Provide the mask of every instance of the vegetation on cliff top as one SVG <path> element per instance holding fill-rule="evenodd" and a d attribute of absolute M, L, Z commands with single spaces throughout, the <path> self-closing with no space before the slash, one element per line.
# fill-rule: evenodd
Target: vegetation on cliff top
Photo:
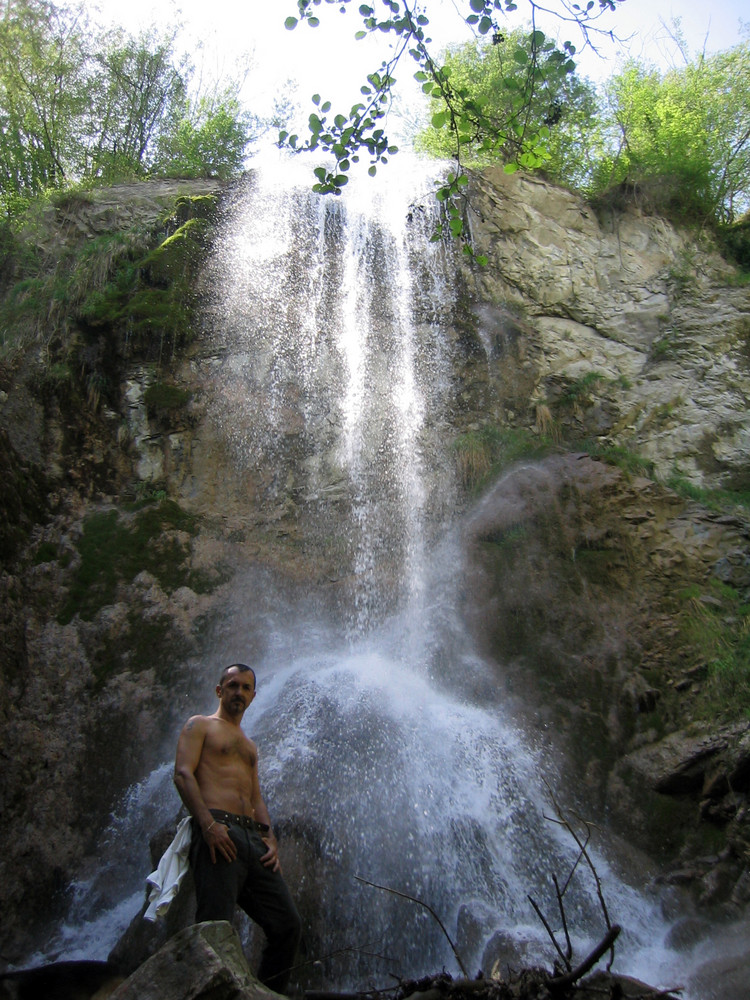
<path fill-rule="evenodd" d="M 109 183 L 152 175 L 187 177 L 229 177 L 241 170 L 248 144 L 264 125 L 239 102 L 242 77 L 224 78 L 211 87 L 196 86 L 189 59 L 177 51 L 178 26 L 163 35 L 150 28 L 136 37 L 119 28 L 105 30 L 92 25 L 84 7 L 71 8 L 44 0 L 8 0 L 0 26 L 0 202 L 7 219 L 18 219 L 31 200 L 43 192 L 76 184 Z"/>

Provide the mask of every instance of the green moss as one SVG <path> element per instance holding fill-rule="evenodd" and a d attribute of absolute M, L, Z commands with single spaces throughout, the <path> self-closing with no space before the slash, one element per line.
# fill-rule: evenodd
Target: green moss
<path fill-rule="evenodd" d="M 210 222 L 215 221 L 218 207 L 218 199 L 215 194 L 183 195 L 177 197 L 174 208 L 174 216 L 180 223 L 192 218 L 198 218 Z"/>
<path fill-rule="evenodd" d="M 148 270 L 152 281 L 166 283 L 184 277 L 185 273 L 201 261 L 204 251 L 204 239 L 208 228 L 206 220 L 201 218 L 191 218 L 182 224 L 177 230 L 143 258 L 142 266 Z"/>
<path fill-rule="evenodd" d="M 130 517 L 114 510 L 93 514 L 85 520 L 78 550 L 81 561 L 70 587 L 67 601 L 59 615 L 59 621 L 64 625 L 76 614 L 89 621 L 104 607 L 116 601 L 118 584 L 131 582 L 136 575 L 144 570 L 152 574 L 167 594 L 182 586 L 192 586 L 193 576 L 186 564 L 189 552 L 183 541 L 166 533 L 172 529 L 194 534 L 197 530 L 197 519 L 180 508 L 174 501 L 164 500 L 159 504 L 143 508 Z M 205 586 L 205 580 L 201 576 L 199 583 Z"/>
<path fill-rule="evenodd" d="M 33 561 L 34 565 L 39 565 L 50 562 L 56 561 L 58 556 L 58 547 L 55 543 L 49 542 L 42 542 L 38 547 L 34 555 Z"/>
<path fill-rule="evenodd" d="M 187 643 L 175 627 L 170 615 L 145 618 L 138 608 L 131 608 L 128 615 L 126 627 L 121 635 L 118 643 L 110 643 L 95 651 L 91 657 L 91 663 L 96 689 L 100 688 L 110 678 L 116 676 L 126 670 L 134 674 L 154 667 L 158 675 L 160 663 L 172 664 L 187 653 Z"/>

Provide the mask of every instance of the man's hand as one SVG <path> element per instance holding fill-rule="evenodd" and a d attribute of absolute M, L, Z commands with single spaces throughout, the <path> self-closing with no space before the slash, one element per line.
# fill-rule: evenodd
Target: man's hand
<path fill-rule="evenodd" d="M 209 848 L 212 863 L 216 864 L 217 856 L 217 851 L 226 861 L 231 862 L 235 860 L 237 856 L 237 848 L 229 833 L 228 826 L 217 822 L 211 824 L 207 830 L 203 831 L 203 837 Z"/>
<path fill-rule="evenodd" d="M 268 848 L 268 851 L 260 859 L 261 863 L 275 872 L 281 872 L 281 866 L 278 854 L 278 845 L 275 836 L 272 835 L 261 838 Z"/>

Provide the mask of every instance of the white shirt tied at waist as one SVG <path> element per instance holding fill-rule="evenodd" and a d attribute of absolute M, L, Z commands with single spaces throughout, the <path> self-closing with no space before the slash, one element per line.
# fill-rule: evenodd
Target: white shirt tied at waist
<path fill-rule="evenodd" d="M 153 922 L 164 917 L 171 903 L 176 896 L 183 878 L 189 867 L 188 855 L 192 834 L 190 817 L 186 817 L 179 824 L 174 838 L 162 857 L 156 870 L 147 877 L 148 893 L 148 905 L 143 918 Z"/>

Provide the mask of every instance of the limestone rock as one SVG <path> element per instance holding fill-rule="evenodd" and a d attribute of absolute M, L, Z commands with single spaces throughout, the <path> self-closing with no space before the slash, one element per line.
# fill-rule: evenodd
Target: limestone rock
<path fill-rule="evenodd" d="M 261 985 L 252 974 L 245 959 L 239 939 L 229 922 L 218 921 L 194 925 L 177 934 L 158 952 L 137 969 L 112 995 L 112 1000 L 265 1000 L 279 996 Z"/>

